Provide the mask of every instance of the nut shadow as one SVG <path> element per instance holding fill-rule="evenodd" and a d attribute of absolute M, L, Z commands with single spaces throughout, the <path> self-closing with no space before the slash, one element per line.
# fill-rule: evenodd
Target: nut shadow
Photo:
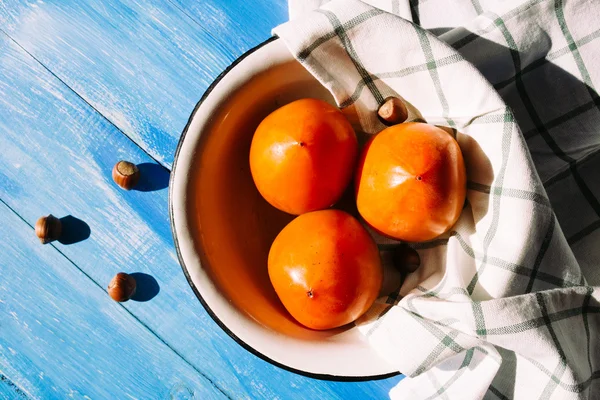
<path fill-rule="evenodd" d="M 64 245 L 69 245 L 81 242 L 89 238 L 91 234 L 91 230 L 88 224 L 84 221 L 72 216 L 73 215 L 69 215 L 59 219 L 61 223 L 62 227 L 61 235 L 58 239 L 59 242 Z"/>
<path fill-rule="evenodd" d="M 150 275 L 140 272 L 136 272 L 129 275 L 136 280 L 136 290 L 135 294 L 131 298 L 131 300 L 139 302 L 146 302 L 152 299 L 157 296 L 160 291 L 160 287 L 158 283 L 155 278 Z"/>
<path fill-rule="evenodd" d="M 170 171 L 158 164 L 154 163 L 142 163 L 137 165 L 140 172 L 140 180 L 133 190 L 144 192 L 158 191 L 168 187 L 170 176 Z"/>

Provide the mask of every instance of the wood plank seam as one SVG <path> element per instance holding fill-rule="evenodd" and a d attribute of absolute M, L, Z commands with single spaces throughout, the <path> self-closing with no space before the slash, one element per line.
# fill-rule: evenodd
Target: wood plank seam
<path fill-rule="evenodd" d="M 7 384 L 15 393 L 20 398 L 27 399 L 32 398 L 28 394 L 24 389 L 20 387 L 7 377 L 0 372 L 0 382 Z"/>
<path fill-rule="evenodd" d="M 173 347 L 168 343 L 146 324 L 142 321 L 126 307 L 123 303 L 118 303 L 123 309 L 127 313 L 132 317 L 143 327 L 180 358 L 201 376 L 205 379 L 228 399 L 234 399 L 229 394 L 208 376 L 201 371 Z M 62 256 L 80 272 L 99 288 L 106 293 L 106 289 L 90 276 L 73 261 L 52 243 L 48 244 Z M 0 202 L 12 212 L 33 231 L 36 229 L 14 209 L 1 198 L 0 197 Z"/>
<path fill-rule="evenodd" d="M 170 172 L 170 168 L 158 160 L 136 142 L 111 120 L 103 114 L 63 80 L 51 70 L 42 62 L 19 43 L 3 29 L 0 27 L 0 32 L 2 33 L 15 44 L 44 69 L 60 82 L 93 110 L 98 114 L 118 131 L 138 147 L 151 159 L 166 170 Z"/>

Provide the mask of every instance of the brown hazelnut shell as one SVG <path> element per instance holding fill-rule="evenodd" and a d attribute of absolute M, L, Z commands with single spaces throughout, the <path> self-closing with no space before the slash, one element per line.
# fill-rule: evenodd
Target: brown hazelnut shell
<path fill-rule="evenodd" d="M 140 177 L 140 171 L 136 165 L 130 162 L 121 160 L 113 166 L 112 175 L 113 181 L 122 188 L 126 190 L 130 190 L 134 188 L 139 181 Z"/>
<path fill-rule="evenodd" d="M 123 302 L 129 300 L 135 294 L 136 290 L 136 280 L 132 276 L 124 272 L 120 272 L 114 276 L 110 282 L 107 289 L 108 293 L 112 299 L 118 302 Z"/>

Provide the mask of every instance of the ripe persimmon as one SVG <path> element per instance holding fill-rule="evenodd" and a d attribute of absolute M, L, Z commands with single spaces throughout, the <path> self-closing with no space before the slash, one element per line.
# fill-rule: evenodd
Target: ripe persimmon
<path fill-rule="evenodd" d="M 312 329 L 321 330 L 339 327 L 354 321 L 370 308 L 381 288 L 383 276 L 382 265 L 377 245 L 359 221 L 343 211 L 329 209 L 303 214 L 291 221 L 277 236 L 270 249 L 268 260 L 269 277 L 278 296 L 287 310 L 298 322 Z"/>
<path fill-rule="evenodd" d="M 356 135 L 351 125 L 339 109 L 323 101 L 315 99 L 301 99 L 285 105 L 268 115 L 259 125 L 254 134 L 250 150 L 250 167 L 252 176 L 257 188 L 263 197 L 273 206 L 288 213 L 296 215 L 330 207 L 339 199 L 352 178 L 358 152 L 358 145 Z"/>
<path fill-rule="evenodd" d="M 355 185 L 357 208 L 366 223 L 380 233 L 396 239 L 412 242 L 426 241 L 434 238 L 450 229 L 460 216 L 466 196 L 466 172 L 463 157 L 458 143 L 449 133 L 438 127 L 423 123 L 404 123 L 387 128 L 375 136 L 365 145 L 358 163 Z"/>

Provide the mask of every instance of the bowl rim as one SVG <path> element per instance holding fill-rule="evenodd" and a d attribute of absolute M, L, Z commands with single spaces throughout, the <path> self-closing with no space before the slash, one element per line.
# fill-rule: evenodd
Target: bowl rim
<path fill-rule="evenodd" d="M 194 108 L 182 132 L 176 148 L 170 176 L 168 196 L 168 209 L 172 235 L 179 263 L 186 279 L 196 296 L 208 314 L 219 327 L 240 346 L 255 356 L 275 366 L 287 371 L 311 378 L 327 381 L 354 382 L 359 382 L 379 380 L 390 378 L 402 374 L 398 371 L 383 374 L 364 376 L 352 376 L 325 374 L 314 373 L 290 367 L 268 357 L 241 339 L 236 335 L 220 320 L 207 303 L 194 283 L 189 273 L 181 252 L 175 224 L 173 202 L 173 195 L 174 181 L 179 155 L 189 128 L 197 112 L 205 100 L 224 77 L 243 60 L 248 56 L 268 44 L 279 39 L 276 34 L 245 52 L 224 69 L 207 88 Z"/>

